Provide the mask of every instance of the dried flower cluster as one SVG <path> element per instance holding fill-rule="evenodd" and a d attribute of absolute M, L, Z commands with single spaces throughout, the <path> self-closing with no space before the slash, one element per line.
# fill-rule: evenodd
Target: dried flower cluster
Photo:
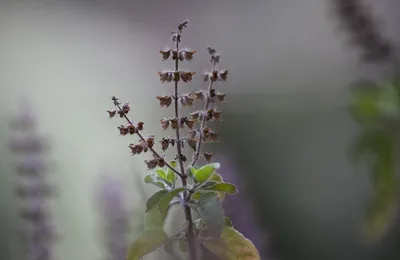
<path fill-rule="evenodd" d="M 162 151 L 166 151 L 170 147 L 176 145 L 178 154 L 175 159 L 182 162 L 187 162 L 187 158 L 181 151 L 186 142 L 194 151 L 193 159 L 190 165 L 195 165 L 201 153 L 201 144 L 207 142 L 218 142 L 219 134 L 206 125 L 208 122 L 214 120 L 221 120 L 222 111 L 212 107 L 217 102 L 221 103 L 225 102 L 226 94 L 217 92 L 214 87 L 215 82 L 226 82 L 228 75 L 228 69 L 217 70 L 217 65 L 220 61 L 220 55 L 212 46 L 207 48 L 212 66 L 210 72 L 202 74 L 203 82 L 209 82 L 208 89 L 179 95 L 177 91 L 177 83 L 182 82 L 187 83 L 192 81 L 195 72 L 179 70 L 179 62 L 192 61 L 196 52 L 188 48 L 179 48 L 179 44 L 181 40 L 182 29 L 187 26 L 187 22 L 183 22 L 180 26 L 177 32 L 172 33 L 172 39 L 176 46 L 173 48 L 167 47 L 159 51 L 162 56 L 162 60 L 166 61 L 170 59 L 174 61 L 175 69 L 166 69 L 158 73 L 162 83 L 175 83 L 175 93 L 156 97 L 160 101 L 160 106 L 168 108 L 174 103 L 175 105 L 175 112 L 174 116 L 167 118 L 162 118 L 160 122 L 163 130 L 171 129 L 175 130 L 176 138 L 163 138 L 159 141 Z M 137 134 L 139 138 L 138 142 L 130 144 L 129 147 L 133 155 L 138 154 L 145 153 L 150 150 L 153 154 L 153 158 L 145 161 L 149 169 L 153 169 L 158 166 L 160 167 L 167 166 L 180 175 L 184 175 L 186 172 L 182 166 L 180 172 L 168 164 L 161 155 L 154 150 L 155 136 L 151 135 L 144 137 L 141 133 L 144 123 L 131 121 L 127 116 L 131 109 L 128 103 L 122 105 L 116 97 L 111 98 L 117 108 L 118 109 L 107 111 L 111 119 L 117 115 L 121 118 L 125 118 L 128 124 L 118 126 L 119 133 L 124 136 Z M 201 101 L 205 102 L 203 110 L 194 111 L 187 116 L 179 116 L 179 106 L 184 107 L 192 107 L 196 101 Z M 211 160 L 212 154 L 206 152 L 201 154 L 207 161 Z M 187 137 L 181 137 L 180 129 L 186 129 Z"/>
<path fill-rule="evenodd" d="M 125 258 L 126 253 L 128 246 L 128 241 L 127 237 L 129 229 L 129 214 L 124 204 L 124 198 L 125 194 L 122 187 L 122 183 L 113 177 L 109 176 L 104 176 L 99 188 L 99 196 L 101 204 L 102 216 L 104 217 L 105 245 L 107 252 L 107 260 L 120 260 Z"/>
<path fill-rule="evenodd" d="M 36 123 L 30 112 L 30 108 L 24 107 L 20 115 L 13 120 L 11 125 L 13 133 L 12 140 L 10 144 L 11 150 L 17 155 L 22 155 L 22 160 L 16 165 L 16 170 L 19 176 L 19 181 L 16 190 L 17 195 L 21 198 L 23 205 L 20 210 L 20 216 L 25 222 L 24 228 L 20 232 L 26 248 L 29 259 L 36 260 L 53 260 L 52 245 L 56 238 L 55 229 L 52 224 L 50 212 L 48 207 L 47 200 L 55 194 L 54 188 L 49 182 L 47 174 L 48 168 L 44 156 L 48 148 L 46 140 L 35 132 Z"/>
<path fill-rule="evenodd" d="M 363 52 L 362 59 L 369 62 L 389 62 L 395 60 L 395 49 L 391 42 L 383 37 L 377 28 L 377 24 L 368 8 L 362 0 L 333 0 L 333 4 L 335 11 L 335 13 L 340 20 L 343 28 L 346 31 L 350 34 L 350 43 L 355 46 L 361 48 Z"/>

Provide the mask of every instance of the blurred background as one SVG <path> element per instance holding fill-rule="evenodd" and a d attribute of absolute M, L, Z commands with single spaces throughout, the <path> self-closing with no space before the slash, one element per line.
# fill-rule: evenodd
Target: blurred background
<path fill-rule="evenodd" d="M 13 191 L 19 179 L 14 169 L 17 158 L 7 147 L 13 134 L 8 124 L 18 110 L 22 98 L 31 104 L 29 111 L 37 117 L 39 133 L 46 135 L 51 145 L 50 159 L 54 164 L 51 174 L 59 194 L 49 207 L 60 237 L 55 246 L 54 259 L 105 259 L 104 247 L 98 238 L 102 228 L 98 204 L 99 180 L 104 172 L 118 179 L 125 197 L 126 211 L 136 220 L 144 210 L 144 197 L 149 197 L 150 191 L 136 183 L 146 173 L 145 156 L 131 156 L 127 147 L 133 140 L 120 137 L 116 128 L 120 122 L 108 120 L 106 111 L 113 108 L 110 97 L 114 95 L 131 104 L 133 120 L 145 121 L 145 134 L 163 135 L 158 120 L 171 111 L 160 108 L 155 96 L 172 92 L 171 85 L 160 84 L 157 72 L 172 65 L 161 61 L 158 50 L 171 43 L 170 34 L 178 23 L 188 18 L 191 26 L 183 33 L 183 44 L 197 51 L 194 61 L 184 67 L 199 73 L 211 68 L 206 48 L 209 43 L 221 53 L 221 66 L 230 71 L 228 83 L 218 85 L 216 89 L 227 94 L 228 103 L 220 107 L 224 112 L 224 121 L 218 125 L 222 143 L 208 147 L 217 153 L 222 163 L 221 174 L 237 182 L 241 192 L 227 200 L 227 211 L 233 220 L 243 218 L 242 208 L 235 202 L 240 200 L 251 216 L 237 227 L 254 241 L 265 259 L 290 260 L 317 260 L 397 259 L 400 255 L 397 249 L 400 239 L 396 233 L 396 224 L 377 243 L 365 243 L 360 231 L 367 207 L 373 196 L 370 180 L 366 169 L 357 170 L 347 157 L 349 146 L 358 130 L 347 110 L 348 84 L 359 78 L 382 79 L 389 68 L 360 64 L 357 50 L 345 47 L 345 36 L 337 34 L 337 24 L 328 0 L 253 0 L 249 1 L 213 0 L 196 1 L 160 0 L 137 1 L 127 0 L 0 0 L 0 113 L 2 122 L 0 129 L 0 229 L 0 259 L 22 259 L 19 239 L 14 232 L 21 225 L 17 213 L 21 203 Z M 381 19 L 383 32 L 396 42 L 400 39 L 397 29 L 399 0 L 366 1 Z M 184 86 L 186 92 L 205 87 L 197 74 L 193 83 Z M 132 229 L 130 236 L 135 236 L 139 231 Z M 155 255 L 148 259 L 165 259 Z"/>

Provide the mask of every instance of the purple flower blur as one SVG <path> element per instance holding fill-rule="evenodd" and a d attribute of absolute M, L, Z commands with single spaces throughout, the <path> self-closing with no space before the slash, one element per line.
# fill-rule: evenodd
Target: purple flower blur
<path fill-rule="evenodd" d="M 16 166 L 16 170 L 19 180 L 16 190 L 17 196 L 21 199 L 20 216 L 24 221 L 21 231 L 23 242 L 27 255 L 27 259 L 34 260 L 53 260 L 52 246 L 56 237 L 55 229 L 52 224 L 48 201 L 54 194 L 54 190 L 48 179 L 45 155 L 48 145 L 45 139 L 36 132 L 36 120 L 33 116 L 30 108 L 25 101 L 20 108 L 19 112 L 14 118 L 11 123 L 12 137 L 11 136 L 10 148 L 15 154 L 22 157 Z"/>
<path fill-rule="evenodd" d="M 107 252 L 107 260 L 118 260 L 125 259 L 128 247 L 128 240 L 127 236 L 129 229 L 129 214 L 126 208 L 124 198 L 125 200 L 125 195 L 122 183 L 114 177 L 108 175 L 102 177 L 98 193 L 102 211 L 102 216 L 104 221 L 105 245 Z"/>

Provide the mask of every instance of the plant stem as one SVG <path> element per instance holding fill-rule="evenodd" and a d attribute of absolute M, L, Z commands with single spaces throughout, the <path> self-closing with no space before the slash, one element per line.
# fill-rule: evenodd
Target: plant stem
<path fill-rule="evenodd" d="M 115 106 L 119 109 L 120 113 L 122 113 L 127 122 L 132 126 L 134 125 L 130 119 L 128 117 L 123 111 L 121 107 L 117 101 L 115 99 L 114 102 Z M 179 176 L 182 177 L 182 174 L 169 164 L 170 163 L 165 162 L 167 167 L 169 168 L 175 173 Z M 160 158 L 162 157 L 153 149 L 155 148 L 149 148 L 149 150 L 153 153 L 155 157 Z M 146 143 L 146 141 L 144 137 L 143 137 L 139 131 L 136 132 L 136 133 L 142 141 Z"/>
<path fill-rule="evenodd" d="M 197 141 L 196 149 L 195 153 L 193 157 L 193 161 L 191 162 L 191 166 L 194 166 L 198 159 L 200 155 L 200 151 L 202 143 L 202 139 L 204 138 L 200 138 L 198 142 Z M 206 100 L 203 111 L 205 112 L 209 109 L 210 101 L 211 97 L 209 95 L 206 99 Z M 200 125 L 199 131 L 201 132 L 203 128 L 204 128 L 206 123 L 206 118 L 204 114 L 203 116 Z M 212 92 L 211 91 L 213 86 L 213 82 L 211 79 L 209 85 L 208 90 L 208 94 Z M 216 67 L 216 63 L 214 62 L 213 64 L 212 71 L 214 71 Z"/>
<path fill-rule="evenodd" d="M 189 251 L 191 260 L 197 260 L 197 251 L 195 238 L 194 233 L 194 228 L 191 210 L 190 206 L 187 203 L 188 197 L 190 200 L 190 194 L 187 190 L 184 193 L 184 209 L 186 221 L 188 222 L 188 231 L 187 229 Z M 180 177 L 182 182 L 182 186 L 186 188 L 187 186 L 187 174 L 186 174 L 182 158 L 182 149 L 180 137 L 180 131 L 179 126 L 176 130 L 176 134 L 177 148 L 178 158 L 180 169 Z M 174 90 L 175 91 L 174 96 L 175 117 L 179 120 L 179 115 L 178 92 L 178 83 L 176 80 Z M 179 52 L 180 29 L 177 33 L 178 36 L 176 40 L 176 51 Z M 175 72 L 179 72 L 179 59 L 180 58 L 176 57 L 175 64 Z"/>

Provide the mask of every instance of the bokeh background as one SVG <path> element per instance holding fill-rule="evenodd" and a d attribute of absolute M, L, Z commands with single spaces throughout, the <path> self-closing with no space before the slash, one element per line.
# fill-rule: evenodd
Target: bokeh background
<path fill-rule="evenodd" d="M 132 141 L 118 136 L 117 123 L 107 119 L 106 110 L 112 108 L 111 96 L 116 95 L 131 105 L 135 119 L 145 121 L 146 133 L 162 134 L 158 121 L 168 111 L 159 107 L 155 96 L 172 91 L 170 85 L 161 85 L 156 72 L 169 66 L 161 61 L 158 50 L 170 43 L 170 33 L 179 22 L 189 17 L 190 27 L 184 31 L 183 44 L 197 51 L 194 62 L 184 66 L 200 73 L 210 67 L 206 47 L 209 43 L 221 53 L 221 65 L 230 71 L 229 83 L 218 85 L 218 89 L 228 94 L 228 103 L 220 108 L 224 110 L 224 122 L 219 125 L 222 142 L 209 148 L 220 154 L 231 164 L 241 184 L 241 190 L 255 217 L 250 223 L 259 226 L 263 259 L 295 260 L 306 259 L 342 260 L 373 259 L 397 259 L 396 250 L 399 238 L 390 233 L 379 243 L 366 245 L 360 235 L 360 225 L 372 193 L 368 176 L 361 171 L 357 172 L 346 156 L 349 145 L 357 130 L 346 109 L 349 83 L 361 77 L 380 79 L 388 68 L 360 64 L 357 51 L 346 47 L 344 36 L 337 33 L 337 22 L 332 15 L 329 1 L 315 0 L 288 0 L 204 1 L 152 0 L 144 1 L 122 0 L 0 0 L 0 152 L 0 228 L 0 259 L 21 259 L 15 228 L 20 225 L 17 217 L 18 199 L 13 192 L 17 177 L 13 170 L 15 158 L 6 148 L 11 134 L 8 125 L 22 98 L 28 99 L 39 122 L 39 130 L 50 138 L 52 149 L 51 157 L 56 165 L 52 174 L 60 193 L 52 205 L 53 215 L 62 239 L 55 245 L 55 259 L 103 259 L 102 246 L 98 233 L 102 228 L 95 195 L 101 174 L 106 172 L 122 180 L 129 211 L 143 211 L 143 187 L 135 183 L 147 171 L 143 156 L 130 156 L 127 145 Z M 396 41 L 400 39 L 397 31 L 399 2 L 394 0 L 366 1 L 373 6 L 374 12 L 383 22 L 382 31 Z M 184 88 L 188 92 L 205 86 L 197 75 L 194 82 Z M 235 214 L 235 202 L 230 210 Z"/>

